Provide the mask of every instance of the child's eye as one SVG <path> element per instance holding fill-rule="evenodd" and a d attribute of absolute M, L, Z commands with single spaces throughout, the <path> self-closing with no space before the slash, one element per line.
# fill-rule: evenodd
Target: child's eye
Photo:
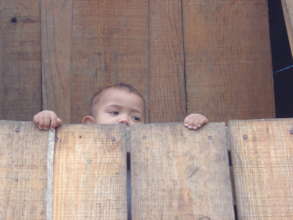
<path fill-rule="evenodd" d="M 117 111 L 113 111 L 109 112 L 111 115 L 119 115 L 119 112 Z"/>
<path fill-rule="evenodd" d="M 134 115 L 133 120 L 137 121 L 141 121 L 140 117 L 135 116 Z"/>

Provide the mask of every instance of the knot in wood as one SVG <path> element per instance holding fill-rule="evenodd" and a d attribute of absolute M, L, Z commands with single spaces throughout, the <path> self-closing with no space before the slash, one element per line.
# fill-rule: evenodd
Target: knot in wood
<path fill-rule="evenodd" d="M 17 17 L 12 17 L 10 21 L 12 22 L 10 23 L 17 23 L 18 22 Z"/>

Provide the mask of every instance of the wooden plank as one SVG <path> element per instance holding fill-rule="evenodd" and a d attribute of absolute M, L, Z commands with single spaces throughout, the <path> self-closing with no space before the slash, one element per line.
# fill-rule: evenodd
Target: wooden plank
<path fill-rule="evenodd" d="M 45 198 L 47 187 L 47 159 L 48 137 L 48 132 L 42 132 L 37 130 L 32 123 L 26 122 L 16 122 L 0 121 L 0 141 L 1 139 L 0 149 L 0 219 L 11 220 L 21 219 L 26 220 L 38 219 L 43 220 L 47 219 L 46 216 L 46 196 Z"/>
<path fill-rule="evenodd" d="M 41 110 L 41 82 L 40 31 L 40 24 L 39 1 L 29 0 L 24 1 L 20 0 L 1 0 L 0 7 L 0 104 L 0 119 L 19 120 L 31 120 L 34 114 Z"/>
<path fill-rule="evenodd" d="M 87 1 L 79 0 L 75 0 L 73 6 L 73 22 L 72 45 L 72 87 L 71 92 L 73 104 L 71 108 L 73 122 L 79 121 L 82 115 L 87 114 L 90 108 L 89 106 L 91 97 L 96 90 L 107 85 L 119 82 L 125 82 L 133 85 L 147 98 L 148 49 L 148 33 L 147 12 L 148 6 L 146 0 L 130 0 L 126 1 L 116 0 L 91 0 Z"/>
<path fill-rule="evenodd" d="M 70 77 L 71 65 L 71 44 L 72 30 L 71 32 L 72 24 L 72 1 L 49 0 L 41 1 L 42 33 L 42 85 L 43 109 L 47 109 L 54 110 L 61 119 L 65 122 L 70 122 L 71 114 L 71 97 L 70 99 L 71 91 Z"/>
<path fill-rule="evenodd" d="M 291 54 L 293 57 L 293 4 L 292 0 L 281 0 L 283 9 L 283 12 L 286 24 L 288 36 L 290 42 L 291 48 Z"/>
<path fill-rule="evenodd" d="M 150 37 L 149 35 L 150 48 L 149 97 L 149 104 L 148 108 L 150 111 L 150 122 L 160 122 L 183 121 L 186 111 L 184 72 L 183 34 L 182 19 L 182 9 L 181 0 L 168 1 L 156 0 L 152 0 L 149 7 L 150 9 L 149 15 Z M 166 110 L 166 106 L 168 106 L 168 110 Z"/>
<path fill-rule="evenodd" d="M 76 219 L 74 220 L 91 219 L 126 219 L 127 215 L 126 206 L 126 156 L 124 142 L 124 134 L 122 128 L 117 126 L 103 126 L 68 125 L 58 129 L 57 135 L 58 138 L 55 150 L 54 177 L 54 203 L 53 212 L 54 220 Z"/>
<path fill-rule="evenodd" d="M 292 119 L 277 119 L 273 120 L 261 120 L 239 121 L 233 121 L 229 123 L 229 129 L 231 134 L 233 170 L 235 179 L 236 193 L 236 199 L 239 219 L 252 220 L 291 220 L 293 216 L 293 160 L 293 135 Z"/>
<path fill-rule="evenodd" d="M 201 112 L 208 116 L 211 121 L 226 121 L 231 119 L 270 118 L 274 116 L 274 102 L 271 57 L 268 21 L 268 11 L 267 0 L 220 0 L 197 0 L 195 1 L 183 0 L 184 41 L 185 43 L 186 67 L 187 112 Z"/>
<path fill-rule="evenodd" d="M 229 175 L 229 168 L 226 145 L 225 131 L 225 127 L 223 123 L 211 124 L 195 132 L 184 128 L 182 124 L 174 124 L 152 124 L 141 126 L 136 126 L 131 129 L 131 157 L 132 195 L 132 213 L 133 219 L 146 219 L 151 220 L 164 219 L 168 220 L 177 219 L 191 220 L 196 219 L 223 219 L 227 220 L 234 219 L 231 187 Z"/>

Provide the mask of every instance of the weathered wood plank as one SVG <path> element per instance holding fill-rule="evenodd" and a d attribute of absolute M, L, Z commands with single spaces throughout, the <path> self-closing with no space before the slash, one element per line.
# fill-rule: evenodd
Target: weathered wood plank
<path fill-rule="evenodd" d="M 55 220 L 62 219 L 74 219 L 78 220 L 87 219 L 126 219 L 127 215 L 126 206 L 126 156 L 124 142 L 124 132 L 120 127 L 108 126 L 100 127 L 96 126 L 74 125 L 69 126 L 64 126 L 58 130 L 57 135 L 58 138 L 55 150 L 54 177 L 54 202 L 53 215 Z"/>
<path fill-rule="evenodd" d="M 147 13 L 148 5 L 146 0 L 132 0 L 128 1 L 114 0 L 90 0 L 88 1 L 76 0 L 73 5 L 73 25 L 72 48 L 72 72 L 73 76 L 72 81 L 72 103 L 76 103 L 72 107 L 73 121 L 79 121 L 81 116 L 88 113 L 90 100 L 95 90 L 99 89 L 107 85 L 119 82 L 125 82 L 133 85 L 147 98 L 148 48 L 148 30 Z"/>
<path fill-rule="evenodd" d="M 16 122 L 0 121 L 0 141 L 1 139 L 0 149 L 0 219 L 10 220 L 14 220 L 18 219 L 27 220 L 37 219 L 42 220 L 46 220 L 46 204 L 47 176 L 47 159 L 48 137 L 48 132 L 41 132 L 34 128 L 34 124 L 27 122 Z"/>
<path fill-rule="evenodd" d="M 41 109 L 41 72 L 40 39 L 40 22 L 39 1 L 29 0 L 24 1 L 20 0 L 1 0 L 0 5 L 0 119 L 13 120 L 31 120 L 33 115 Z"/>
<path fill-rule="evenodd" d="M 211 121 L 226 121 L 231 119 L 270 118 L 274 116 L 274 103 L 271 56 L 268 25 L 268 11 L 267 0 L 208 0 L 199 0 L 193 1 L 187 0 L 183 0 L 184 42 L 185 42 L 186 66 L 187 112 L 201 112 L 207 115 Z"/>
<path fill-rule="evenodd" d="M 182 23 L 182 9 L 181 0 L 167 1 L 155 0 L 150 1 L 149 21 L 150 33 L 149 37 L 150 47 L 149 97 L 149 103 L 148 108 L 150 111 L 150 122 L 161 122 L 182 121 L 186 113 L 186 104 L 184 74 L 183 32 Z M 169 108 L 166 110 L 166 105 Z"/>
<path fill-rule="evenodd" d="M 41 2 L 42 46 L 42 87 L 43 109 L 47 109 L 54 110 L 61 119 L 65 122 L 70 122 L 71 116 L 71 83 L 70 79 L 71 63 L 71 53 L 72 21 L 72 0 L 61 1 L 59 0 L 43 0 Z"/>
<path fill-rule="evenodd" d="M 282 2 L 283 12 L 287 28 L 288 37 L 290 42 L 291 48 L 291 54 L 293 57 L 293 1 L 291 0 L 281 0 Z"/>
<path fill-rule="evenodd" d="M 131 155 L 132 161 L 131 165 L 132 187 L 132 213 L 133 219 L 146 219 L 151 220 L 164 219 L 168 220 L 177 219 L 191 220 L 198 219 L 234 219 L 232 196 L 229 174 L 229 167 L 227 155 L 225 132 L 225 128 L 224 124 L 209 124 L 205 128 L 195 132 L 185 128 L 180 124 L 150 124 L 148 125 L 131 127 Z"/>
<path fill-rule="evenodd" d="M 229 130 L 231 137 L 231 144 L 233 168 L 236 190 L 236 200 L 239 219 L 252 220 L 291 220 L 293 215 L 293 160 L 293 134 L 292 119 L 261 120 L 241 121 L 233 121 L 229 123 Z"/>

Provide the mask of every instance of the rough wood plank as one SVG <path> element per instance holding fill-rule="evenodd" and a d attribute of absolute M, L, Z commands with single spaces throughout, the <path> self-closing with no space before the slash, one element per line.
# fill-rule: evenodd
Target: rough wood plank
<path fill-rule="evenodd" d="M 182 121 L 186 113 L 184 67 L 183 39 L 182 16 L 182 9 L 181 0 L 166 1 L 158 0 L 152 0 L 149 7 L 150 9 L 149 15 L 150 37 L 149 35 L 150 49 L 149 97 L 150 122 L 161 122 Z M 169 108 L 166 110 L 166 105 Z"/>
<path fill-rule="evenodd" d="M 293 150 L 293 119 L 277 119 L 275 120 L 262 120 L 240 121 L 233 121 L 229 123 L 229 127 L 231 138 L 232 159 L 236 190 L 236 200 L 238 211 L 238 216 L 240 220 L 288 220 L 293 218 Z"/>
<path fill-rule="evenodd" d="M 34 128 L 34 124 L 27 122 L 16 122 L 0 121 L 0 141 L 1 139 L 0 149 L 0 219 L 11 220 L 21 219 L 24 220 L 31 220 L 36 219 L 43 220 L 47 220 L 46 215 L 46 203 L 47 175 L 47 159 L 48 137 L 48 132 L 41 132 Z"/>
<path fill-rule="evenodd" d="M 147 98 L 148 51 L 147 12 L 148 7 L 146 0 L 130 0 L 126 1 L 116 0 L 91 0 L 87 1 L 79 0 L 75 0 L 73 6 L 73 25 L 72 48 L 72 103 L 76 103 L 72 107 L 72 113 L 73 121 L 79 121 L 82 115 L 87 114 L 91 97 L 96 90 L 107 85 L 119 82 L 124 82 L 129 83 L 136 87 Z"/>
<path fill-rule="evenodd" d="M 126 152 L 124 144 L 124 130 L 117 126 L 103 126 L 105 127 L 78 125 L 73 125 L 69 126 L 64 126 L 58 130 L 57 135 L 58 138 L 55 150 L 54 177 L 54 205 L 53 212 L 54 220 L 73 219 L 77 220 L 90 219 L 120 219 L 122 220 L 127 218 L 126 203 Z"/>
<path fill-rule="evenodd" d="M 72 1 L 70 0 L 63 1 L 57 0 L 41 0 L 42 34 L 42 83 L 43 109 L 47 109 L 54 110 L 58 116 L 62 118 L 64 122 L 70 122 L 71 114 L 71 83 L 70 79 L 71 63 L 71 44 L 72 30 L 71 32 L 72 24 Z"/>
<path fill-rule="evenodd" d="M 223 219 L 227 220 L 234 219 L 232 197 L 229 174 L 229 167 L 227 155 L 225 132 L 224 124 L 209 124 L 205 128 L 195 132 L 184 128 L 182 124 L 177 124 L 152 124 L 131 128 L 131 155 L 132 161 L 131 165 L 132 187 L 132 213 L 133 219 L 146 219 L 151 220 L 164 219 L 168 220 L 177 219 L 191 220 L 198 219 Z"/>
<path fill-rule="evenodd" d="M 41 109 L 41 80 L 40 33 L 40 22 L 39 1 L 29 0 L 24 1 L 20 0 L 1 0 L 0 5 L 0 104 L 0 119 L 13 120 L 31 120 L 33 115 Z"/>
<path fill-rule="evenodd" d="M 187 112 L 201 112 L 208 116 L 211 121 L 226 121 L 231 119 L 270 118 L 274 116 L 274 102 L 272 72 L 271 56 L 268 25 L 268 11 L 267 0 L 207 0 L 183 0 L 184 30 L 184 36 L 186 60 L 186 70 L 187 108 Z"/>
<path fill-rule="evenodd" d="M 288 37 L 290 42 L 291 48 L 291 54 L 293 57 L 293 1 L 291 0 L 281 0 L 282 2 L 283 12 L 287 28 Z"/>

